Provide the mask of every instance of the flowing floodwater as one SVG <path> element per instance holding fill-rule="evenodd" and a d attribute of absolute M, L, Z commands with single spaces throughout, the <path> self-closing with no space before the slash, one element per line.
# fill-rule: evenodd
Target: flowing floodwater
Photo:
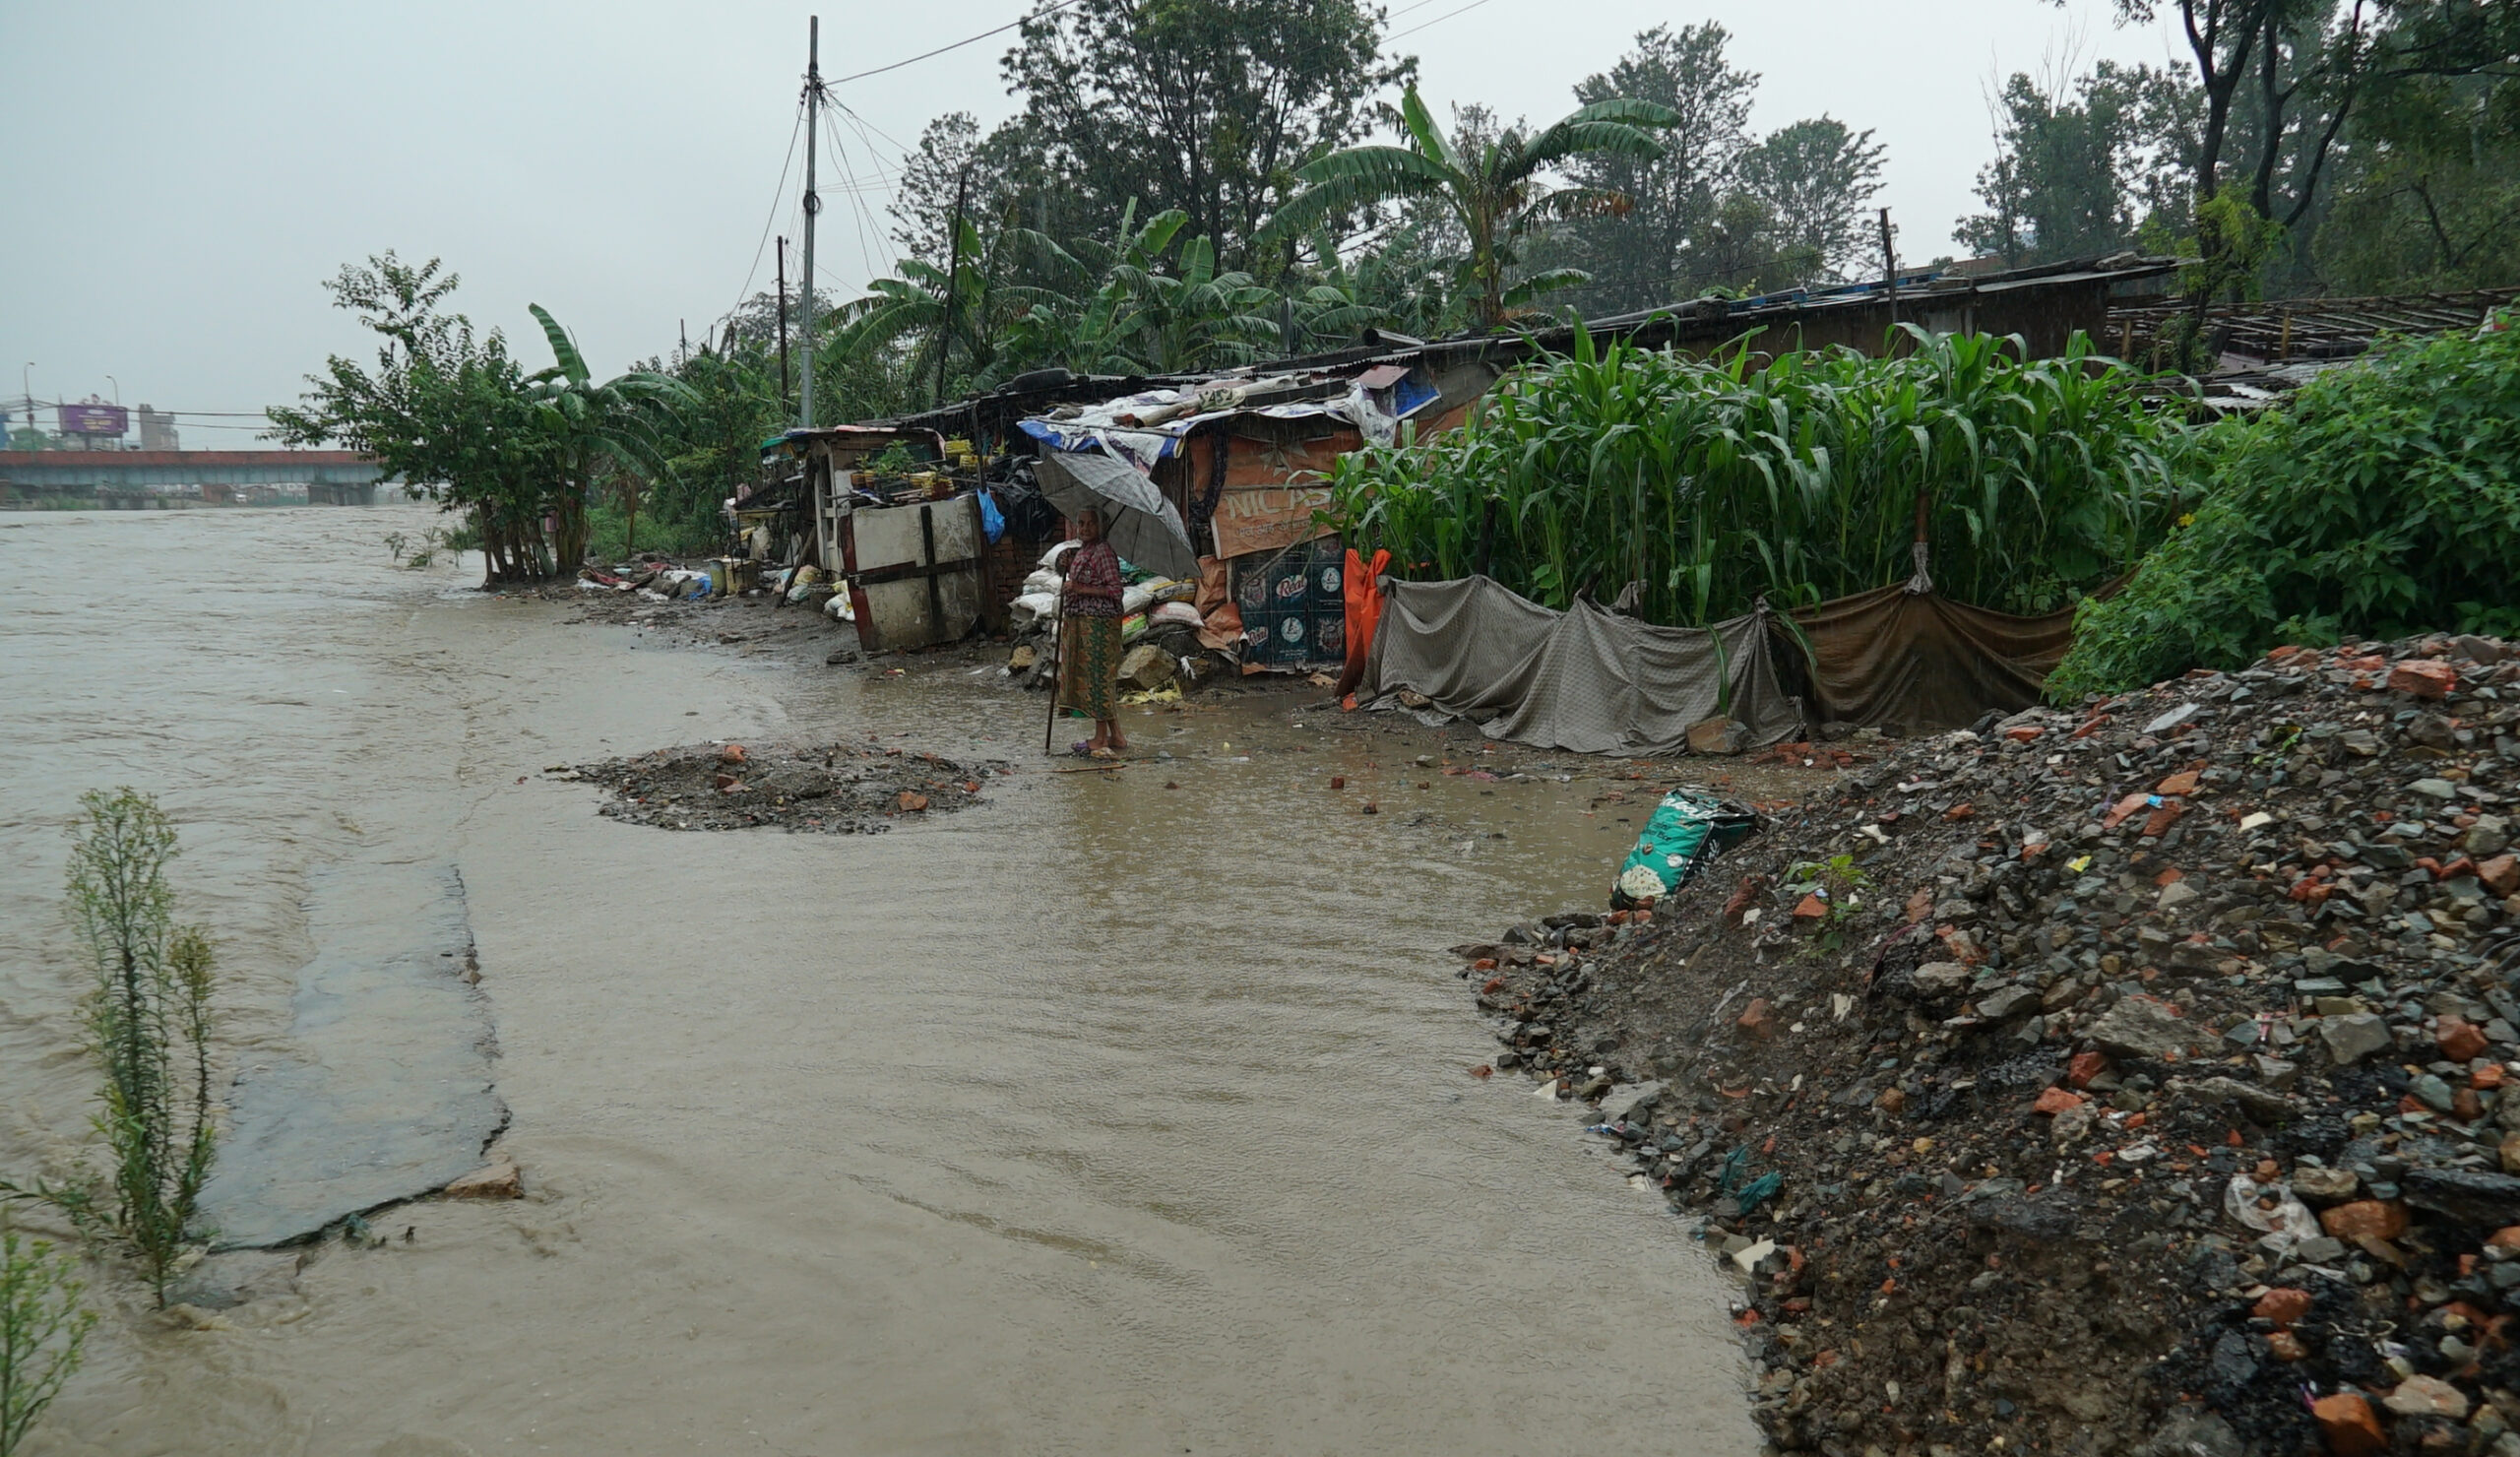
<path fill-rule="evenodd" d="M 1623 838 L 1582 816 L 1582 787 L 1419 778 L 1392 736 L 1290 733 L 1282 695 L 1144 720 L 1141 738 L 1177 756 L 1115 774 L 1040 774 L 1040 700 L 961 668 L 917 664 L 902 678 L 669 646 L 634 628 L 567 625 L 565 608 L 474 593 L 468 569 L 391 570 L 380 538 L 427 519 L 403 508 L 0 516 L 6 756 L 0 814 L 0 1172 L 57 1167 L 83 1137 L 91 1073 L 76 1048 L 79 976 L 59 911 L 65 825 L 80 789 L 128 783 L 159 793 L 185 838 L 175 878 L 224 955 L 227 1053 L 246 1076 L 288 1064 L 310 887 L 343 865 L 459 868 L 499 1052 L 493 1068 L 532 1197 L 508 1203 L 415 1202 L 378 1217 L 386 1247 L 311 1246 L 301 1268 L 206 1330 L 171 1328 L 110 1275 L 90 1362 L 32 1442 L 33 1454 L 932 1453 L 936 1454 L 1753 1452 L 1720 1281 L 1658 1197 L 1625 1184 L 1564 1108 L 1464 1072 L 1492 1049 L 1442 946 L 1597 895 Z M 545 768 L 700 740 L 864 737 L 1025 766 L 975 810 L 870 837 L 671 833 L 598 818 L 595 792 Z M 1368 818 L 1323 792 L 1327 774 L 1348 773 L 1395 811 Z M 360 1095 L 392 1094 L 398 1069 L 380 1056 Z"/>

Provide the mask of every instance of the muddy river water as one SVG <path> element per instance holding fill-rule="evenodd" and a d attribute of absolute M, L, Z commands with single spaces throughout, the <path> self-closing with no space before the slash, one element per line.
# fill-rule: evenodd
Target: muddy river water
<path fill-rule="evenodd" d="M 1493 1049 L 1442 947 L 1597 895 L 1624 839 L 1584 815 L 1584 785 L 1425 780 L 1407 736 L 1292 730 L 1284 694 L 1144 720 L 1141 742 L 1176 756 L 1116 774 L 1040 774 L 1040 701 L 956 664 L 890 676 L 663 643 L 661 633 L 567 623 L 567 608 L 474 593 L 471 563 L 392 570 L 380 540 L 432 518 L 397 508 L 0 516 L 0 1172 L 57 1167 L 84 1135 L 91 1074 L 76 1047 L 79 976 L 59 909 L 66 824 L 81 789 L 129 783 L 160 794 L 185 839 L 175 879 L 223 951 L 226 1056 L 247 1073 L 290 1056 L 292 986 L 312 956 L 306 888 L 338 864 L 454 865 L 462 873 L 526 1200 L 412 1203 L 379 1217 L 385 1247 L 310 1246 L 298 1272 L 202 1329 L 170 1329 L 110 1270 L 94 1272 L 106 1318 L 32 1454 L 930 1454 L 1754 1452 L 1721 1282 L 1659 1198 L 1623 1183 L 1567 1108 L 1465 1072 Z M 595 791 L 543 769 L 701 740 L 866 736 L 1024 766 L 969 811 L 871 836 L 674 833 L 598 818 Z M 1392 806 L 1370 818 L 1323 790 L 1337 772 Z M 376 1066 L 365 1092 L 390 1096 L 398 1068 Z"/>

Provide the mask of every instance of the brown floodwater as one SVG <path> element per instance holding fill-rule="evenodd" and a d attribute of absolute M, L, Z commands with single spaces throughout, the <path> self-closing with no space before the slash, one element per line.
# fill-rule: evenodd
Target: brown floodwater
<path fill-rule="evenodd" d="M 1443 946 L 1600 895 L 1629 828 L 1588 817 L 1585 780 L 1486 783 L 1417 768 L 1433 736 L 1294 728 L 1282 693 L 1134 721 L 1142 748 L 1173 754 L 1112 775 L 1040 773 L 1040 700 L 964 663 L 917 661 L 900 677 L 667 644 L 660 631 L 569 624 L 567 608 L 475 593 L 472 563 L 394 570 L 381 538 L 429 524 L 420 508 L 0 515 L 0 1172 L 57 1169 L 82 1145 L 92 1077 L 77 1047 L 79 972 L 59 910 L 66 824 L 81 789 L 127 783 L 159 793 L 184 835 L 175 879 L 224 957 L 223 1055 L 249 1077 L 291 1056 L 291 991 L 312 957 L 307 888 L 339 865 L 457 866 L 465 886 L 527 1200 L 407 1204 L 376 1219 L 387 1246 L 312 1245 L 298 1274 L 200 1330 L 165 1326 L 111 1265 L 92 1271 L 105 1315 L 83 1369 L 29 1447 L 32 1453 L 444 1457 L 513 1452 L 885 1454 L 1755 1452 L 1721 1280 L 1659 1197 L 1625 1182 L 1570 1108 L 1466 1072 L 1494 1049 Z M 597 791 L 542 770 L 694 740 L 853 738 L 1022 764 L 975 808 L 875 836 L 676 833 L 598 818 Z M 397 1067 L 379 1057 L 360 1097 L 392 1093 Z"/>

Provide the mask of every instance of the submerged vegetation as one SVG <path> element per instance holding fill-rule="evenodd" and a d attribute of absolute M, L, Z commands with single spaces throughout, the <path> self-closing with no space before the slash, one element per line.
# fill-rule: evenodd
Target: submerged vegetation
<path fill-rule="evenodd" d="M 1744 612 L 1762 596 L 1775 607 L 1803 605 L 1907 579 L 1922 516 L 1934 582 L 1952 597 L 2016 612 L 2053 609 L 2115 574 L 2144 550 L 2177 510 L 2188 432 L 2126 388 L 2134 377 L 2079 341 L 2059 359 L 2024 360 L 2020 342 L 1982 336 L 1937 336 L 1910 328 L 1897 356 L 1877 359 L 1844 348 L 1763 359 L 1745 342 L 1709 360 L 1594 340 L 1579 329 L 1570 354 L 1548 359 L 1502 385 L 1466 426 L 1430 442 L 1350 455 L 1337 468 L 1331 516 L 1361 552 L 1386 546 L 1404 566 L 1443 578 L 1480 572 L 1537 601 L 1562 607 L 1580 593 L 1606 599 L 1640 583 L 1636 610 L 1657 623 L 1702 623 Z"/>

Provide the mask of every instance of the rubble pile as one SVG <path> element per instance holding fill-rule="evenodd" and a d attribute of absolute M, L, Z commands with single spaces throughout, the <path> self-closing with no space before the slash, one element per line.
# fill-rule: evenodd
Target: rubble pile
<path fill-rule="evenodd" d="M 1596 1124 L 1699 1229 L 1742 1287 L 1735 1317 L 1755 1363 L 1758 1420 L 1780 1449 L 1833 1453 L 2520 1453 L 2520 861 L 2510 849 L 2520 788 L 2520 649 L 2465 637 L 2277 652 L 2240 671 L 2190 676 L 2072 712 L 2037 708 L 1969 731 L 1908 741 L 1708 866 L 1693 884 L 1634 916 L 1560 915 L 1462 951 L 1505 1047 L 1495 1060 L 1600 1109 Z"/>
<path fill-rule="evenodd" d="M 863 742 L 759 747 L 713 743 L 663 749 L 633 757 L 546 771 L 551 778 L 588 781 L 612 791 L 598 812 L 626 822 L 674 830 L 728 830 L 770 826 L 794 832 L 880 833 L 906 818 L 951 812 L 977 803 L 985 782 L 1013 771 L 1004 764 L 966 764 L 930 754 Z"/>

